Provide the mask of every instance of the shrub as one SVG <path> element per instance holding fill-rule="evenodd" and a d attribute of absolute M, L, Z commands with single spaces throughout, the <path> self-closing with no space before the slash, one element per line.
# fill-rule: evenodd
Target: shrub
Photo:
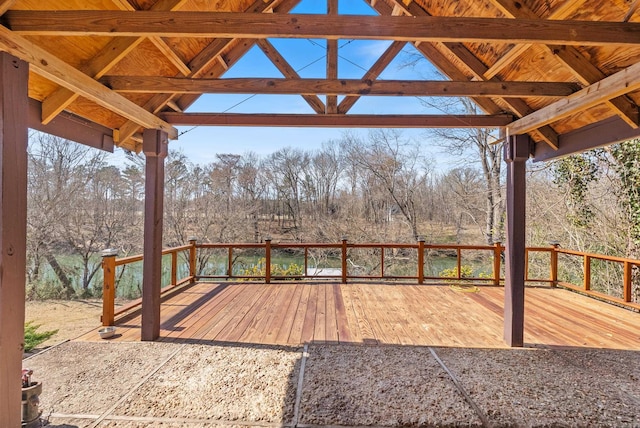
<path fill-rule="evenodd" d="M 445 278 L 458 278 L 458 270 L 457 265 L 456 267 L 442 270 L 439 274 L 440 277 Z M 473 276 L 473 268 L 468 265 L 461 265 L 461 271 L 460 278 L 469 278 Z"/>
<path fill-rule="evenodd" d="M 300 276 L 304 274 L 304 267 L 294 263 L 286 265 L 282 264 L 271 264 L 270 269 L 271 276 L 286 277 Z M 261 257 L 256 264 L 245 269 L 241 274 L 241 276 L 251 276 L 264 277 L 266 274 L 266 259 Z"/>
<path fill-rule="evenodd" d="M 38 345 L 44 342 L 50 338 L 58 332 L 58 330 L 47 331 L 41 332 L 37 332 L 38 328 L 42 325 L 34 324 L 33 325 L 33 321 L 30 321 L 25 324 L 24 341 L 25 345 L 24 352 L 29 352 Z"/>

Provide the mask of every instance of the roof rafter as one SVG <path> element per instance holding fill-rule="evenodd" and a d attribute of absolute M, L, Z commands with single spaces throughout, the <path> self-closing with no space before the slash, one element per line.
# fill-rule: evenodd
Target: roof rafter
<path fill-rule="evenodd" d="M 640 89 L 640 62 L 629 67 L 575 93 L 561 100 L 540 109 L 535 112 L 508 125 L 507 129 L 512 135 L 521 134 L 561 119 L 632 91 Z"/>
<path fill-rule="evenodd" d="M 488 79 L 496 75 L 506 67 L 514 60 L 531 48 L 532 44 L 520 44 L 514 46 L 493 65 L 489 69 L 484 75 Z M 496 6 L 508 17 L 516 17 L 532 19 L 540 18 L 536 14 L 524 5 L 520 4 L 516 6 L 514 0 L 489 0 Z M 575 0 L 566 2 L 551 13 L 547 19 L 565 19 L 582 6 L 586 0 Z"/>
<path fill-rule="evenodd" d="M 280 53 L 270 42 L 265 39 L 257 40 L 257 45 L 285 77 L 292 79 L 300 79 L 300 77 L 293 67 L 292 67 Z M 315 112 L 319 114 L 324 114 L 326 111 L 326 107 L 322 100 L 314 94 L 301 94 L 302 96 Z"/>
<path fill-rule="evenodd" d="M 583 83 L 589 85 L 595 83 L 607 76 L 582 55 L 575 47 L 567 46 L 562 47 L 545 45 L 557 58 L 564 65 Z M 631 101 L 624 97 L 606 101 L 607 106 L 609 107 L 632 127 L 636 128 L 640 123 L 640 118 L 638 113 L 638 109 Z M 532 10 L 525 5 L 520 3 L 516 6 L 512 0 L 489 0 L 495 5 L 499 7 L 508 16 L 512 18 L 525 18 L 530 19 L 538 17 Z M 565 18 L 582 4 L 585 0 L 578 0 L 580 1 L 568 2 L 562 7 L 551 15 L 549 19 L 561 19 Z"/>
<path fill-rule="evenodd" d="M 79 69 L 84 73 L 96 79 L 101 77 L 123 58 L 127 55 L 144 40 L 144 37 L 134 37 L 130 38 L 115 38 L 111 41 L 87 64 Z M 45 99 L 42 104 L 42 120 L 43 124 L 47 124 L 74 101 L 78 98 L 78 94 L 71 92 L 67 88 L 61 87 Z M 165 0 L 154 5 L 152 10 L 163 11 L 168 11 L 180 8 L 188 0 Z M 116 3 L 120 7 L 126 7 L 127 1 L 125 5 L 120 1 Z"/>
<path fill-rule="evenodd" d="M 0 26 L 0 49 L 5 51 L 29 63 L 31 71 L 86 98 L 91 101 L 137 123 L 142 127 L 165 130 L 172 139 L 177 138 L 177 130 L 153 114 L 108 88 L 26 39 L 13 33 L 4 27 Z"/>
<path fill-rule="evenodd" d="M 601 21 L 575 21 L 515 20 L 502 18 L 486 18 L 414 16 L 297 15 L 277 14 L 270 15 L 223 12 L 214 12 L 98 11 L 59 11 L 54 14 L 47 11 L 24 11 L 10 10 L 4 16 L 5 21 L 14 32 L 30 35 L 56 35 L 151 36 L 176 37 L 289 38 L 364 39 L 445 42 L 458 41 L 462 42 L 539 43 L 571 45 L 636 45 L 640 35 L 640 23 L 613 23 Z"/>
<path fill-rule="evenodd" d="M 188 65 L 192 72 L 186 77 L 202 77 L 212 67 L 218 66 L 222 69 L 215 77 L 219 76 L 227 70 L 229 66 L 222 66 L 219 59 L 222 52 L 230 46 L 234 41 L 234 39 L 228 38 L 220 38 L 213 41 L 198 54 Z M 143 107 L 147 110 L 152 111 L 156 113 L 163 109 L 168 103 L 175 103 L 182 111 L 200 96 L 198 95 L 187 95 L 178 100 L 174 99 L 180 94 L 159 94 L 152 97 Z M 277 0 L 255 0 L 253 4 L 245 11 L 249 13 L 255 13 L 276 12 L 272 9 Z M 119 128 L 119 141 L 125 141 L 134 136 L 140 127 L 134 121 L 129 121 Z M 241 42 L 234 48 L 239 54 L 234 57 L 239 58 L 254 45 L 254 41 L 252 40 L 245 43 Z M 278 9 L 287 12 L 295 6 L 301 0 L 284 0 L 278 4 Z M 140 141 L 135 148 L 137 150 L 141 148 Z M 185 97 L 189 98 L 183 101 Z"/>
<path fill-rule="evenodd" d="M 375 128 L 490 128 L 503 127 L 512 121 L 513 117 L 509 115 L 356 115 L 334 114 L 244 114 L 206 113 L 182 113 L 164 112 L 161 116 L 174 125 L 234 126 L 253 126 L 288 127 Z"/>
<path fill-rule="evenodd" d="M 292 78 L 288 79 L 260 78 L 196 79 L 146 76 L 105 76 L 99 81 L 117 92 L 146 93 L 157 93 L 166 92 L 199 94 L 208 93 L 259 94 L 290 94 L 313 95 L 318 94 L 360 96 L 367 95 L 390 96 L 417 96 L 520 97 L 526 96 L 545 97 L 560 97 L 569 95 L 581 89 L 577 84 L 560 82 L 538 82 L 454 81 L 393 80 L 327 79 Z"/>
<path fill-rule="evenodd" d="M 376 80 L 385 68 L 389 65 L 405 46 L 406 42 L 398 41 L 393 41 L 390 45 L 370 68 L 370 69 L 366 71 L 362 78 L 362 81 L 371 81 Z M 345 96 L 338 106 L 338 113 L 346 114 L 350 110 L 360 97 L 358 96 Z"/>
<path fill-rule="evenodd" d="M 484 80 L 501 81 L 496 77 L 489 79 L 485 78 L 485 74 L 489 68 L 482 62 L 461 43 L 441 43 L 442 47 L 456 57 L 467 67 L 467 71 L 475 78 L 479 80 Z M 532 108 L 528 106 L 526 102 L 520 99 L 514 98 L 502 98 L 502 101 L 516 114 L 521 117 L 533 112 Z M 545 142 L 554 148 L 558 148 L 558 134 L 550 127 L 544 127 L 533 132 L 536 137 Z M 411 16 L 428 16 L 428 12 L 414 2 L 406 6 L 401 2 L 394 0 L 394 4 L 401 5 Z M 423 52 L 428 49 L 425 45 L 429 46 L 429 43 L 421 43 L 419 49 Z M 451 64 L 447 67 L 450 72 L 454 69 L 458 69 L 455 65 Z M 431 51 L 430 58 L 434 58 L 436 49 L 435 46 Z M 376 3 L 374 7 L 379 11 L 381 3 Z M 444 59 L 444 56 L 439 55 L 440 59 Z M 478 103 L 477 99 L 473 100 Z"/>

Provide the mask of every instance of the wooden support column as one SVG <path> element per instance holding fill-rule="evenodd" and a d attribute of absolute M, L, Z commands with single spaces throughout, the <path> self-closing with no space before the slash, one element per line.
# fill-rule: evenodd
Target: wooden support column
<path fill-rule="evenodd" d="M 24 343 L 26 252 L 27 174 L 27 160 L 28 76 L 29 68 L 28 64 L 6 53 L 0 53 L 0 427 L 19 427 L 21 423 L 21 387 L 20 376 Z"/>
<path fill-rule="evenodd" d="M 141 340 L 146 341 L 153 341 L 159 337 L 160 327 L 160 303 L 162 260 L 163 201 L 164 197 L 164 160 L 167 156 L 168 146 L 168 137 L 166 132 L 152 129 L 143 131 L 143 150 L 146 157 L 145 182 L 145 206 L 144 239 L 143 281 L 142 302 L 142 323 Z"/>
<path fill-rule="evenodd" d="M 526 245 L 525 247 L 525 237 L 526 162 L 530 154 L 530 139 L 528 135 L 516 135 L 508 138 L 505 147 L 504 158 L 507 164 L 507 177 L 506 194 L 507 198 L 506 215 L 506 244 L 504 322 L 504 340 L 510 347 L 523 347 L 524 321 L 525 262 Z"/>

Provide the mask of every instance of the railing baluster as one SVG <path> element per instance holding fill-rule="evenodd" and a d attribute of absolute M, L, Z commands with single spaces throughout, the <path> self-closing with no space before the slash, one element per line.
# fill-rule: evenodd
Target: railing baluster
<path fill-rule="evenodd" d="M 556 287 L 558 283 L 558 252 L 559 244 L 554 242 L 552 245 L 550 259 L 551 259 L 550 268 L 550 278 L 552 287 Z"/>
<path fill-rule="evenodd" d="M 384 278 L 384 264 L 385 260 L 384 253 L 384 247 L 380 246 L 381 256 L 380 263 L 381 267 L 380 274 L 380 278 Z"/>
<path fill-rule="evenodd" d="M 271 239 L 272 238 L 269 237 L 265 238 L 265 284 L 269 284 L 271 280 Z"/>
<path fill-rule="evenodd" d="M 424 256 L 425 240 L 422 236 L 418 240 L 418 283 L 423 285 L 424 281 Z"/>
<path fill-rule="evenodd" d="M 177 255 L 178 257 L 177 251 L 172 251 L 171 254 L 171 264 L 170 285 L 174 285 L 174 287 L 177 283 Z"/>
<path fill-rule="evenodd" d="M 632 298 L 632 264 L 628 261 L 624 261 L 624 271 L 623 282 L 624 280 L 623 289 L 623 297 L 625 302 L 631 302 Z"/>
<path fill-rule="evenodd" d="M 227 276 L 228 278 L 232 278 L 233 276 L 233 270 L 232 272 L 233 266 L 233 247 L 231 246 L 229 246 L 228 251 L 228 269 Z"/>
<path fill-rule="evenodd" d="M 116 261 L 117 251 L 110 249 L 102 251 L 103 284 L 103 300 L 102 323 L 103 326 L 114 326 L 115 300 L 115 285 Z"/>
<path fill-rule="evenodd" d="M 189 276 L 191 277 L 190 282 L 191 284 L 195 283 L 196 279 L 196 275 L 197 253 L 197 239 L 194 237 L 189 238 L 189 243 L 191 246 L 189 250 Z"/>
<path fill-rule="evenodd" d="M 461 268 L 462 270 L 461 261 L 461 249 L 459 246 L 457 249 L 457 279 L 461 279 L 462 275 Z"/>
<path fill-rule="evenodd" d="M 341 256 L 342 274 L 342 283 L 345 284 L 347 283 L 347 238 L 343 236 L 342 241 L 342 252 Z"/>
<path fill-rule="evenodd" d="M 583 287 L 585 291 L 589 291 L 591 287 L 590 288 L 591 282 L 591 258 L 589 255 L 585 255 L 584 258 L 584 285 Z"/>
<path fill-rule="evenodd" d="M 500 241 L 494 243 L 493 271 L 493 282 L 494 286 L 499 286 L 500 284 L 501 259 L 502 249 L 501 242 Z"/>

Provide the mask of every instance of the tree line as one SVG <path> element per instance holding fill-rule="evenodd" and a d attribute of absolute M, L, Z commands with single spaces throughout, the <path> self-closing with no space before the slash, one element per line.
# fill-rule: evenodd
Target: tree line
<path fill-rule="evenodd" d="M 501 146 L 490 133 L 479 131 L 450 131 L 430 135 L 461 159 L 460 165 L 443 171 L 422 144 L 392 129 L 361 134 L 348 133 L 314 151 L 290 146 L 267 155 L 219 153 L 210 164 L 198 164 L 179 152 L 170 151 L 165 169 L 164 246 L 182 245 L 192 236 L 203 242 L 261 242 L 268 236 L 280 241 L 337 242 L 345 236 L 355 242 L 411 242 L 423 237 L 431 243 L 492 243 L 503 239 L 504 208 Z M 106 248 L 116 248 L 121 256 L 141 252 L 144 208 L 144 156 L 129 153 L 123 166 L 110 163 L 109 154 L 46 134 L 34 133 L 30 136 L 28 195 L 28 280 L 31 296 L 89 296 L 100 292 L 94 288 L 100 267 L 100 252 Z M 640 222 L 640 199 L 636 198 L 640 142 L 628 142 L 635 150 L 617 148 L 530 168 L 528 211 L 528 245 L 541 245 L 554 239 L 573 247 L 634 256 L 640 242 L 640 229 L 633 221 Z"/>

